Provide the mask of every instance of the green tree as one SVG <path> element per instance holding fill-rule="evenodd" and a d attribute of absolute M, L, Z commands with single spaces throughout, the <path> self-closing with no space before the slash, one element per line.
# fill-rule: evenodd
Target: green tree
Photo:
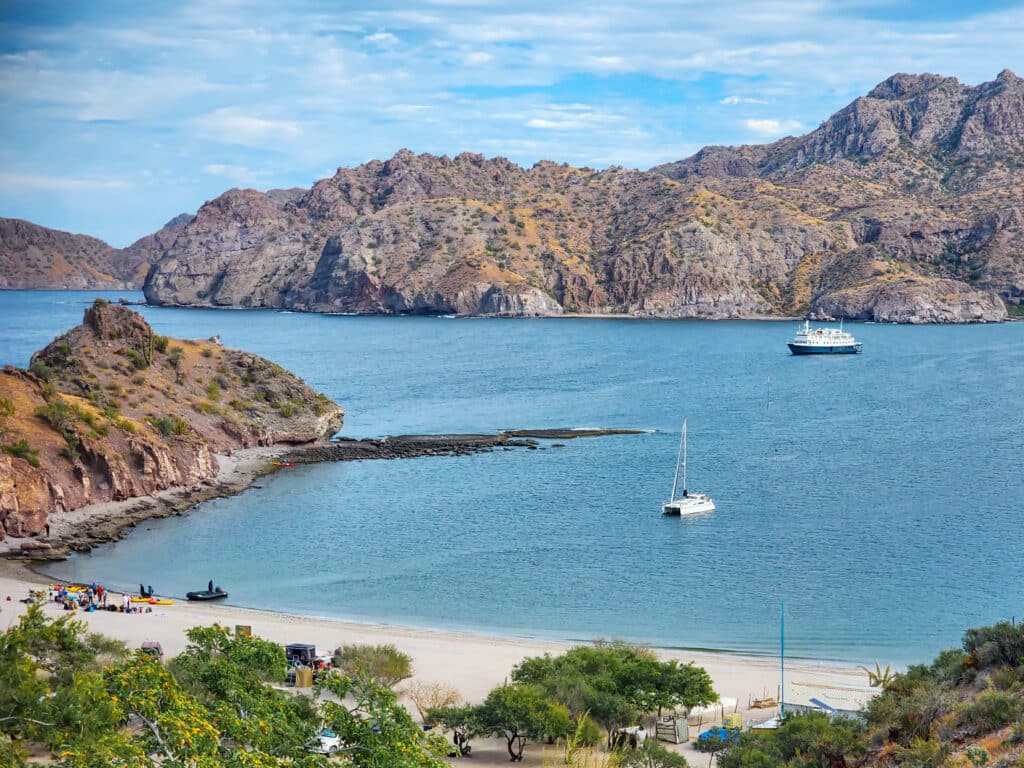
<path fill-rule="evenodd" d="M 710 678 L 702 668 L 673 661 L 661 662 L 650 650 L 618 642 L 576 647 L 559 656 L 548 655 L 526 659 L 513 670 L 512 679 L 517 682 L 537 685 L 551 698 L 567 706 L 574 717 L 586 713 L 610 733 L 616 728 L 634 722 L 643 714 L 678 707 L 688 708 L 717 701 Z"/>
<path fill-rule="evenodd" d="M 392 688 L 400 682 L 412 676 L 412 658 L 392 645 L 344 645 L 335 650 L 333 657 L 334 667 L 344 675 L 369 679 L 379 684 Z"/>
<path fill-rule="evenodd" d="M 689 768 L 688 763 L 684 756 L 672 752 L 653 739 L 648 739 L 641 748 L 624 752 L 621 757 L 619 765 L 623 768 Z"/>
<path fill-rule="evenodd" d="M 546 697 L 543 690 L 539 686 L 528 684 L 502 685 L 492 690 L 484 702 L 477 709 L 477 718 L 482 733 L 505 738 L 511 762 L 521 761 L 526 741 L 562 737 L 570 732 L 571 724 L 568 708 Z"/>
<path fill-rule="evenodd" d="M 233 634 L 224 626 L 191 628 L 187 633 L 190 643 L 170 665 L 170 669 L 183 688 L 198 699 L 210 713 L 210 721 L 222 736 L 237 747 L 283 757 L 300 758 L 306 755 L 306 745 L 315 738 L 317 718 L 312 701 L 304 695 L 290 696 L 265 684 L 283 682 L 286 674 L 286 657 L 280 645 L 254 637 Z"/>
<path fill-rule="evenodd" d="M 469 754 L 471 750 L 471 740 L 482 733 L 482 727 L 477 716 L 478 708 L 473 705 L 456 706 L 431 708 L 425 712 L 427 720 L 438 723 L 447 731 L 451 731 L 453 744 L 459 756 L 464 756 Z"/>
<path fill-rule="evenodd" d="M 392 689 L 368 678 L 351 677 L 339 674 L 328 674 L 318 684 L 318 692 L 327 691 L 337 700 L 325 700 L 321 705 L 321 717 L 326 726 L 339 735 L 343 744 L 342 751 L 355 768 L 448 768 L 441 758 L 449 751 L 447 741 L 440 735 L 428 734 L 414 721 L 406 709 L 397 703 L 397 697 Z"/>

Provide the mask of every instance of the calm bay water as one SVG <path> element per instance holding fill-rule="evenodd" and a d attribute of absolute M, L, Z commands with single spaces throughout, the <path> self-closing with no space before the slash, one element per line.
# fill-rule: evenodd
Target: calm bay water
<path fill-rule="evenodd" d="M 159 333 L 187 337 L 219 335 L 226 344 L 268 356 L 344 405 L 349 436 L 536 427 L 633 427 L 653 433 L 568 442 L 564 447 L 460 457 L 305 466 L 279 473 L 258 489 L 203 505 L 185 518 L 153 521 L 117 544 L 51 567 L 55 575 L 130 587 L 142 581 L 179 596 L 214 577 L 240 605 L 411 625 L 570 638 L 623 637 L 665 645 L 770 653 L 777 648 L 779 602 L 787 603 L 787 652 L 811 657 L 908 662 L 958 642 L 962 628 L 1024 613 L 1024 472 L 1024 324 L 962 327 L 853 326 L 865 354 L 838 358 L 793 358 L 784 345 L 795 323 L 329 317 L 264 311 L 145 309 L 141 310 Z M 0 363 L 26 365 L 31 352 L 77 321 L 95 293 L 0 292 Z M 658 509 L 671 487 L 681 417 L 689 417 L 690 488 L 713 493 L 719 511 L 697 520 L 662 519 Z"/>

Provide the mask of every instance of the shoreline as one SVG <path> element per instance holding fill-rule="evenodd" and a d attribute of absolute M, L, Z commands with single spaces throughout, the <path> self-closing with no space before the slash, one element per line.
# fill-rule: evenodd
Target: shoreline
<path fill-rule="evenodd" d="M 147 496 L 139 496 L 117 501 L 97 502 L 49 517 L 50 534 L 46 536 L 26 537 L 8 536 L 0 542 L 0 561 L 43 562 L 65 559 L 72 552 L 86 552 L 99 545 L 119 541 L 130 529 L 147 520 L 179 515 L 205 501 L 238 494 L 250 488 L 257 479 L 275 470 L 269 462 L 296 448 L 295 446 L 279 445 L 237 449 L 230 454 L 215 454 L 219 472 L 213 477 L 189 486 L 172 486 Z"/>
<path fill-rule="evenodd" d="M 203 604 L 176 600 L 173 606 L 158 606 L 151 614 L 75 613 L 75 618 L 86 622 L 91 631 L 104 633 L 137 647 L 145 640 L 158 640 L 169 657 L 179 653 L 186 645 L 185 629 L 217 622 L 229 627 L 241 624 L 251 626 L 254 634 L 279 643 L 310 642 L 325 652 L 345 643 L 394 644 L 414 658 L 414 680 L 440 680 L 455 686 L 468 701 L 481 701 L 492 687 L 500 684 L 524 657 L 561 652 L 592 641 L 513 636 L 507 634 L 423 628 L 393 624 L 300 615 L 283 611 L 218 604 Z M 735 698 L 743 712 L 749 699 L 778 695 L 778 658 L 725 651 L 650 646 L 662 658 L 694 663 L 710 672 L 720 696 Z M 0 615 L 0 626 L 9 626 L 26 607 L 17 601 L 31 589 L 54 582 L 24 561 L 0 560 L 0 605 L 4 609 Z M 826 685 L 864 685 L 865 675 L 855 662 L 786 658 L 787 679 Z M 43 609 L 50 615 L 67 615 L 52 603 Z M 768 716 L 769 710 L 754 710 Z"/>

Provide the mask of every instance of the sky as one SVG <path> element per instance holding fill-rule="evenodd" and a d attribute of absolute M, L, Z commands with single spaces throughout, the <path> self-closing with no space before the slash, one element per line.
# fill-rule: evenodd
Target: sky
<path fill-rule="evenodd" d="M 973 84 L 991 80 L 1005 67 L 1024 75 L 1024 1 L 884 0 L 632 0 L 628 3 L 599 0 L 375 0 L 181 0 L 171 3 L 70 0 L 0 0 L 0 215 L 96 236 L 122 247 L 233 187 L 307 187 L 341 167 L 390 156 L 399 149 L 453 155 L 465 151 L 504 156 L 528 167 L 541 158 L 598 168 L 614 165 L 643 168 L 688 156 L 706 144 L 761 143 L 808 131 L 894 72 L 937 72 Z"/>

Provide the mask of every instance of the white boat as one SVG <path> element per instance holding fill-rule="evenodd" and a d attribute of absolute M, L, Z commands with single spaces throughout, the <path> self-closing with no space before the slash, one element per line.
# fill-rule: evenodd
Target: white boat
<path fill-rule="evenodd" d="M 672 516 L 685 516 L 716 511 L 716 507 L 711 497 L 702 493 L 690 493 L 687 488 L 687 423 L 684 419 L 680 444 L 677 456 L 677 462 L 671 497 L 671 500 L 662 504 L 662 514 Z M 681 466 L 682 470 L 682 494 L 678 499 L 676 496 Z"/>
<path fill-rule="evenodd" d="M 851 334 L 842 329 L 842 320 L 839 328 L 812 328 L 809 321 L 805 320 L 804 324 L 798 331 L 788 346 L 794 355 L 826 354 L 856 354 L 861 352 L 862 343 L 857 341 Z"/>

